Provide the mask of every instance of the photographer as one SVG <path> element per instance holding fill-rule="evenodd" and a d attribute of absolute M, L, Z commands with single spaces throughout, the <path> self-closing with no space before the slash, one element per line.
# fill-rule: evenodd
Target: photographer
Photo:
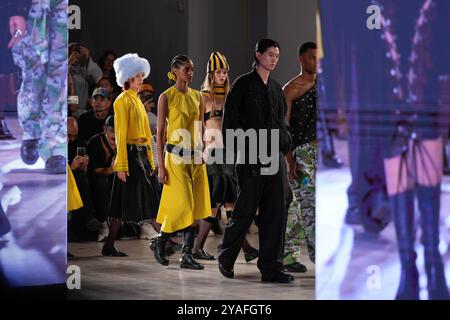
<path fill-rule="evenodd" d="M 78 94 L 79 100 L 78 109 L 72 114 L 77 118 L 86 111 L 89 94 L 89 88 L 96 85 L 97 81 L 102 77 L 102 70 L 91 58 L 89 49 L 76 43 L 69 44 L 69 72 L 72 77 L 75 89 Z"/>
<path fill-rule="evenodd" d="M 73 235 L 77 239 L 81 239 L 89 237 L 89 232 L 96 232 L 100 228 L 101 224 L 94 216 L 95 211 L 92 201 L 92 195 L 87 174 L 89 162 L 89 158 L 86 151 L 86 144 L 78 136 L 78 126 L 75 118 L 70 117 L 67 121 L 68 125 L 67 129 L 68 133 L 68 157 L 69 165 L 72 171 L 84 205 L 83 207 L 75 211 L 75 212 L 69 226 L 69 237 L 73 239 Z"/>

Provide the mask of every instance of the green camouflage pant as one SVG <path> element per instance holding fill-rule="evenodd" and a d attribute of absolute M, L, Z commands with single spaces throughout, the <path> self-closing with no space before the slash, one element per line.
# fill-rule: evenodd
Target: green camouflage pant
<path fill-rule="evenodd" d="M 19 121 L 23 130 L 23 140 L 40 139 L 39 152 L 44 161 L 53 156 L 59 155 L 66 157 L 67 141 L 67 127 L 66 123 L 67 111 L 67 43 L 68 35 L 67 22 L 68 0 L 32 0 L 31 6 L 27 23 L 27 32 L 23 39 L 12 48 L 14 61 L 22 70 L 22 82 L 17 102 Z"/>
<path fill-rule="evenodd" d="M 293 200 L 290 205 L 288 210 L 287 225 L 285 240 L 285 251 L 284 264 L 290 264 L 300 259 L 300 241 L 305 240 L 307 245 L 309 256 L 312 262 L 315 262 L 315 178 L 317 162 L 317 143 L 306 144 L 296 148 L 293 153 L 295 159 L 297 164 L 297 170 L 298 180 L 289 179 L 289 184 L 293 193 Z"/>

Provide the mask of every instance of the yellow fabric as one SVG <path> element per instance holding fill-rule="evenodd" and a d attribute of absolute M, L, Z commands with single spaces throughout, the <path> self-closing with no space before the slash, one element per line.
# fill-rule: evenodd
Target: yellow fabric
<path fill-rule="evenodd" d="M 225 87 L 223 86 L 214 86 L 214 95 L 220 98 L 221 97 L 225 98 L 226 94 Z M 205 89 L 201 91 L 201 95 L 203 95 L 210 98 L 211 94 L 210 90 Z"/>
<path fill-rule="evenodd" d="M 210 194 L 206 168 L 206 164 L 183 163 L 179 157 L 170 153 L 166 153 L 164 161 L 168 177 L 168 182 L 163 187 L 159 210 L 157 217 L 157 222 L 161 224 L 161 231 L 168 233 L 172 233 L 190 226 L 196 220 L 203 219 L 209 216 L 211 211 Z M 194 129 L 194 121 L 199 121 L 200 92 L 191 89 L 185 94 L 179 92 L 175 87 L 171 87 L 163 93 L 167 96 L 168 104 L 168 108 L 167 119 L 168 143 L 177 145 L 180 141 L 179 139 L 172 139 L 172 133 L 177 129 L 186 129 L 193 135 L 201 137 L 199 130 Z M 180 143 L 181 146 L 187 147 L 186 144 Z M 192 138 L 190 142 L 192 145 Z"/>
<path fill-rule="evenodd" d="M 180 146 L 184 148 L 191 149 L 198 147 L 201 142 L 201 134 L 200 112 L 199 108 L 200 104 L 200 92 L 189 88 L 187 93 L 183 93 L 181 92 L 173 86 L 164 92 L 167 98 L 168 104 L 167 120 L 168 118 L 167 131 L 168 143 Z M 183 141 L 182 136 L 183 132 L 177 129 L 184 129 L 190 132 L 190 139 Z"/>
<path fill-rule="evenodd" d="M 75 179 L 69 165 L 67 164 L 67 184 L 68 195 L 67 197 L 68 201 L 67 203 L 68 211 L 76 210 L 84 206 L 78 189 L 76 183 Z"/>
<path fill-rule="evenodd" d="M 131 89 L 122 92 L 116 99 L 114 103 L 114 111 L 115 115 L 114 120 L 116 145 L 117 147 L 117 155 L 113 167 L 114 171 L 128 171 L 127 144 L 132 144 L 147 145 L 147 156 L 153 170 L 155 169 L 155 165 L 151 143 L 152 136 L 149 125 L 148 118 L 145 108 L 135 91 Z M 145 142 L 137 143 L 137 139 L 145 139 Z"/>

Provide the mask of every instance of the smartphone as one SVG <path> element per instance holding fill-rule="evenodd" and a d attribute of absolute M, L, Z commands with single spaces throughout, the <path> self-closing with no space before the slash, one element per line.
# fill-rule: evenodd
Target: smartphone
<path fill-rule="evenodd" d="M 68 104 L 79 104 L 79 100 L 78 96 L 68 96 Z"/>
<path fill-rule="evenodd" d="M 74 44 L 73 45 L 73 50 L 77 52 L 80 52 L 80 44 L 76 43 Z"/>
<path fill-rule="evenodd" d="M 77 156 L 81 156 L 82 157 L 86 156 L 86 148 L 84 147 L 77 147 Z"/>

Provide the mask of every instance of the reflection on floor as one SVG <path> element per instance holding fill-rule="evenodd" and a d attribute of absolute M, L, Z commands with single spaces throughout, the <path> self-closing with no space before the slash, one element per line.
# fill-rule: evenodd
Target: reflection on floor
<path fill-rule="evenodd" d="M 180 256 L 179 252 L 169 258 L 170 262 L 169 267 L 164 267 L 157 262 L 149 248 L 147 240 L 122 240 L 117 243 L 117 247 L 130 255 L 125 258 L 102 257 L 100 253 L 103 244 L 94 242 L 76 243 L 69 243 L 69 252 L 76 256 L 68 262 L 69 266 L 76 265 L 80 267 L 81 275 L 81 290 L 73 290 L 68 293 L 69 299 L 162 299 L 225 300 L 233 299 L 260 300 L 268 299 L 281 300 L 299 300 L 314 299 L 315 295 L 314 266 L 306 255 L 302 256 L 302 260 L 307 266 L 309 272 L 302 274 L 295 274 L 296 280 L 290 284 L 279 284 L 261 283 L 259 270 L 256 265 L 256 260 L 246 263 L 241 252 L 235 267 L 235 279 L 224 278 L 219 272 L 216 261 L 200 261 L 205 264 L 205 269 L 200 271 L 180 269 L 178 261 Z M 217 256 L 217 246 L 221 240 L 221 236 L 209 236 L 206 243 L 206 251 Z M 249 238 L 252 244 L 257 246 L 257 236 L 252 234 Z"/>
<path fill-rule="evenodd" d="M 41 158 L 34 166 L 26 166 L 20 158 L 21 130 L 16 118 L 7 118 L 9 128 L 18 140 L 0 141 L 0 196 L 1 204 L 10 222 L 12 231 L 0 238 L 0 269 L 10 286 L 26 286 L 65 283 L 66 275 L 66 226 L 67 222 L 66 203 L 66 175 L 46 175 L 44 169 L 44 163 Z"/>
<path fill-rule="evenodd" d="M 316 244 L 317 248 L 316 265 L 317 282 L 316 293 L 318 299 L 393 299 L 397 289 L 400 273 L 400 268 L 393 224 L 384 229 L 378 237 L 370 236 L 364 233 L 362 227 L 354 227 L 344 224 L 344 218 L 347 207 L 347 196 L 346 191 L 351 179 L 348 163 L 347 143 L 337 140 L 337 151 L 347 165 L 340 169 L 329 170 L 321 168 L 318 173 L 317 179 Z M 448 249 L 448 243 L 450 243 L 450 177 L 445 177 L 442 186 L 441 211 L 441 235 L 440 250 L 443 255 L 446 266 L 446 276 L 450 281 L 450 253 Z M 427 299 L 425 272 L 424 268 L 423 249 L 418 240 L 416 246 L 418 256 L 417 263 L 420 274 L 421 299 Z"/>

